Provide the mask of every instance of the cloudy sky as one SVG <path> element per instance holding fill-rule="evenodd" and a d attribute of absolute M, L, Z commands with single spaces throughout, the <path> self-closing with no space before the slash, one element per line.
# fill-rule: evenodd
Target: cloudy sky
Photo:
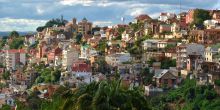
<path fill-rule="evenodd" d="M 45 22 L 53 18 L 57 18 L 63 15 L 65 20 L 70 20 L 75 16 L 79 21 L 84 17 L 91 21 L 96 25 L 102 25 L 100 26 L 109 25 L 113 25 L 122 22 L 120 21 L 121 17 L 125 17 L 125 22 L 131 22 L 135 16 L 139 15 L 144 13 L 149 15 L 154 18 L 157 18 L 160 12 L 165 12 L 180 13 L 180 0 L 0 0 L 0 31 L 9 31 L 13 30 L 22 31 L 35 31 L 36 27 L 40 26 L 45 24 Z M 197 8 L 212 9 L 216 9 L 220 8 L 220 0 L 181 0 L 181 11 L 186 11 L 189 9 Z"/>

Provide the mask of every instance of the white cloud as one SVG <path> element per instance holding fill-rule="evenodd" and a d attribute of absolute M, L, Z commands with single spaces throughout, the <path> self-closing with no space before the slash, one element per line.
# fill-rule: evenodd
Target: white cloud
<path fill-rule="evenodd" d="M 42 20 L 26 19 L 22 19 L 6 18 L 0 18 L 0 31 L 10 31 L 14 30 L 19 31 L 35 31 L 38 26 L 40 26 L 44 25 L 47 21 L 46 20 Z"/>
<path fill-rule="evenodd" d="M 78 5 L 89 6 L 93 5 L 91 4 L 95 2 L 92 0 L 62 0 L 59 2 L 63 5 L 67 5 L 71 6 Z"/>
<path fill-rule="evenodd" d="M 126 14 L 131 16 L 136 17 L 137 16 L 145 13 L 145 9 L 143 8 L 134 8 L 130 10 L 128 10 L 127 9 Z"/>
<path fill-rule="evenodd" d="M 99 26 L 106 26 L 113 25 L 113 22 L 111 21 L 94 21 L 93 24 L 94 26 L 98 25 Z"/>
<path fill-rule="evenodd" d="M 36 6 L 36 8 L 37 14 L 41 15 L 45 12 L 42 6 L 40 5 Z"/>

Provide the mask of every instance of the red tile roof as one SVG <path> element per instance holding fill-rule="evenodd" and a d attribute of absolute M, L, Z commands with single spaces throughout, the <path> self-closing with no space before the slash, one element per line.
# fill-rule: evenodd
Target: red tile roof
<path fill-rule="evenodd" d="M 77 72 L 91 72 L 91 66 L 89 64 L 83 63 L 77 63 L 79 64 L 74 63 L 72 67 L 72 71 Z"/>
<path fill-rule="evenodd" d="M 6 50 L 6 52 L 11 53 L 25 53 L 27 52 L 23 49 L 9 49 L 11 50 Z"/>
<path fill-rule="evenodd" d="M 135 19 L 140 20 L 148 20 L 153 19 L 151 17 L 145 14 L 141 15 L 140 15 L 135 18 Z"/>

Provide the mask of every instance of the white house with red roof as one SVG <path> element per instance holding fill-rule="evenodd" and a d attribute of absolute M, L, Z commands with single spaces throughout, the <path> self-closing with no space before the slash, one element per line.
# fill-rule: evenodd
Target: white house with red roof
<path fill-rule="evenodd" d="M 16 70 L 16 66 L 21 64 L 25 65 L 26 63 L 26 51 L 23 49 L 12 49 L 8 50 L 5 50 L 5 61 L 7 70 L 11 69 Z"/>
<path fill-rule="evenodd" d="M 82 81 L 83 82 L 88 83 L 92 82 L 93 78 L 92 80 L 92 70 L 91 65 L 81 61 L 77 62 L 74 62 L 72 66 L 72 77 L 74 77 Z"/>

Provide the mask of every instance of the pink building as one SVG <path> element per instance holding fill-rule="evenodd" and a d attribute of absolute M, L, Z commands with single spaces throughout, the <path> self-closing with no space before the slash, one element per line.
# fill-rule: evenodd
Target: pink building
<path fill-rule="evenodd" d="M 6 53 L 5 56 L 6 57 L 5 62 L 6 60 L 5 64 L 6 62 L 6 67 L 8 70 L 11 69 L 16 70 L 16 66 L 21 64 L 25 65 L 26 63 L 26 51 L 22 49 L 13 49 L 9 50 L 6 50 L 5 53 Z"/>
<path fill-rule="evenodd" d="M 187 14 L 186 17 L 186 24 L 189 24 L 193 22 L 194 18 L 194 13 L 196 9 L 190 9 Z"/>
<path fill-rule="evenodd" d="M 171 25 L 167 24 L 161 24 L 160 27 L 160 33 L 165 32 L 171 32 Z"/>

